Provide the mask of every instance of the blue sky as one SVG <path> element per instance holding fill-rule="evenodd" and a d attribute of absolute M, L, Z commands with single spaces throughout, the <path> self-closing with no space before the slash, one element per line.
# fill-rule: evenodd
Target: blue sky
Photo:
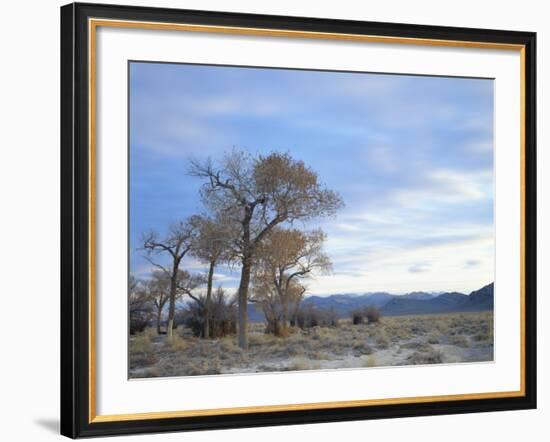
<path fill-rule="evenodd" d="M 327 187 L 340 193 L 346 205 L 334 219 L 312 221 L 305 228 L 322 227 L 328 235 L 326 250 L 333 262 L 333 274 L 317 275 L 308 282 L 310 294 L 359 293 L 381 290 L 391 292 L 458 290 L 466 293 L 493 281 L 494 268 L 493 203 L 493 80 L 354 73 L 349 73 L 131 62 L 130 70 L 130 270 L 138 276 L 147 277 L 152 268 L 138 249 L 142 233 L 151 229 L 164 233 L 170 224 L 202 210 L 198 194 L 201 181 L 186 174 L 188 159 L 219 159 L 234 146 L 257 154 L 275 151 L 289 152 L 315 170 Z M 217 270 L 216 283 L 232 289 L 238 285 L 238 273 L 222 267 Z M 204 267 L 189 257 L 182 266 L 191 271 L 203 271 Z"/>

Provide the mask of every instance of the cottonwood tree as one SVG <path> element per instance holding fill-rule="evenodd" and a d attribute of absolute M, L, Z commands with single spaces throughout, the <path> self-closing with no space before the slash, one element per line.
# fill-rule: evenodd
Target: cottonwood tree
<path fill-rule="evenodd" d="M 145 289 L 143 281 L 139 280 L 132 275 L 129 277 L 129 291 L 128 291 L 130 331 L 131 334 L 142 331 L 149 323 L 153 315 L 153 311 L 149 296 Z"/>
<path fill-rule="evenodd" d="M 272 153 L 265 155 L 252 156 L 240 150 L 234 150 L 225 156 L 220 164 L 214 164 L 210 159 L 203 163 L 191 161 L 189 173 L 205 180 L 201 192 L 204 203 L 214 213 L 223 213 L 238 229 L 232 245 L 241 265 L 241 274 L 238 292 L 239 325 L 238 330 L 238 341 L 240 348 L 248 349 L 248 312 L 247 308 L 252 267 L 257 249 L 267 234 L 279 224 L 332 215 L 343 205 L 341 197 L 336 193 L 325 188 L 320 182 L 317 174 L 302 162 L 294 159 L 287 153 Z"/>
<path fill-rule="evenodd" d="M 203 263 L 208 265 L 208 271 L 206 281 L 207 287 L 203 306 L 204 310 L 203 337 L 209 339 L 210 331 L 210 325 L 213 279 L 216 266 L 222 262 L 230 259 L 231 255 L 230 251 L 231 231 L 231 224 L 221 216 L 214 218 L 196 215 L 189 219 L 196 232 L 190 253 L 197 258 Z"/>
<path fill-rule="evenodd" d="M 257 299 L 270 307 L 272 318 L 269 331 L 278 334 L 284 334 L 289 325 L 290 315 L 290 307 L 295 312 L 306 290 L 303 281 L 311 276 L 312 272 L 328 273 L 332 267 L 328 256 L 323 250 L 323 246 L 326 236 L 321 230 L 315 230 L 308 232 L 303 232 L 297 229 L 285 229 L 277 227 L 272 230 L 258 248 L 253 280 Z"/>
<path fill-rule="evenodd" d="M 172 337 L 176 300 L 178 296 L 178 278 L 180 275 L 180 265 L 183 258 L 191 249 L 195 232 L 193 227 L 187 220 L 186 222 L 180 221 L 170 227 L 169 231 L 164 238 L 160 238 L 155 232 L 151 232 L 144 236 L 143 241 L 143 248 L 146 252 L 146 258 L 157 268 L 164 272 L 168 277 L 170 281 L 169 293 L 168 326 L 167 333 L 169 337 Z M 160 264 L 159 260 L 154 260 L 153 256 L 162 255 L 168 255 L 168 264 Z"/>
<path fill-rule="evenodd" d="M 265 332 L 273 334 L 277 336 L 287 336 L 288 332 L 288 328 L 284 326 L 284 311 L 280 296 L 272 282 L 267 279 L 253 277 L 253 285 L 252 290 L 253 296 L 252 301 L 258 304 L 261 308 L 264 314 L 266 322 L 266 327 Z M 304 294 L 307 288 L 294 280 L 289 285 L 286 296 L 289 306 L 289 316 L 295 323 L 295 316 Z"/>
<path fill-rule="evenodd" d="M 179 270 L 176 281 L 176 290 L 178 298 L 184 295 L 188 295 L 191 299 L 195 300 L 199 296 L 195 293 L 195 290 L 204 285 L 206 281 L 204 275 L 200 274 L 192 274 L 184 270 Z"/>
<path fill-rule="evenodd" d="M 209 337 L 218 338 L 236 332 L 236 302 L 234 298 L 229 298 L 221 286 L 216 289 L 212 296 L 210 307 Z M 188 304 L 185 311 L 186 324 L 193 332 L 195 336 L 204 336 L 204 330 L 205 308 L 206 301 L 204 293 L 192 296 L 193 302 Z"/>
<path fill-rule="evenodd" d="M 152 302 L 155 308 L 156 318 L 156 324 L 157 334 L 161 333 L 162 314 L 166 304 L 170 297 L 170 275 L 162 271 L 158 270 L 153 272 L 152 279 L 146 282 L 148 295 Z"/>

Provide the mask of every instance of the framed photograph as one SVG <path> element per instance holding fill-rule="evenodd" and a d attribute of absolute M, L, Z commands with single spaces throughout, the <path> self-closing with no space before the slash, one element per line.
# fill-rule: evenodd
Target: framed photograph
<path fill-rule="evenodd" d="M 535 33 L 91 4 L 72 4 L 61 7 L 61 433 L 70 437 L 244 427 L 536 408 L 536 300 Z"/>

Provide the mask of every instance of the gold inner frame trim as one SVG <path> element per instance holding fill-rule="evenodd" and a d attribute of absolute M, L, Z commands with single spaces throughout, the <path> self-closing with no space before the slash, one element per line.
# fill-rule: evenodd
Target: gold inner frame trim
<path fill-rule="evenodd" d="M 209 416 L 232 415 L 263 412 L 297 411 L 357 407 L 451 401 L 508 398 L 525 396 L 525 202 L 525 102 L 526 98 L 525 81 L 525 45 L 515 44 L 401 37 L 272 29 L 206 25 L 133 21 L 89 18 L 88 22 L 89 50 L 88 60 L 89 114 L 89 235 L 89 362 L 89 423 Z M 395 44 L 505 50 L 518 51 L 520 55 L 520 176 L 520 205 L 521 211 L 520 248 L 520 390 L 514 391 L 460 394 L 326 402 L 222 408 L 104 415 L 96 415 L 96 285 L 95 281 L 96 269 L 96 57 L 96 31 L 99 26 L 106 27 L 178 31 L 256 36 L 298 38 Z"/>

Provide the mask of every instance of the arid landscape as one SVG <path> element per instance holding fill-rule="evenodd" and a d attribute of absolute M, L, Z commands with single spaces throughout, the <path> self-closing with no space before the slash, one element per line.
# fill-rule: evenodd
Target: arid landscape
<path fill-rule="evenodd" d="M 293 328 L 285 339 L 264 333 L 265 325 L 261 323 L 250 324 L 249 349 L 245 352 L 238 347 L 235 336 L 229 336 L 219 339 L 206 340 L 192 337 L 190 331 L 181 326 L 170 342 L 165 335 L 158 335 L 151 327 L 130 338 L 130 377 L 134 378 L 268 372 L 389 366 L 488 361 L 493 360 L 493 312 L 470 312 L 434 315 L 416 315 L 385 317 L 373 324 L 353 324 L 351 319 L 341 319 L 335 327 L 316 326 L 308 330 Z"/>
<path fill-rule="evenodd" d="M 131 62 L 129 66 L 129 178 L 128 378 L 143 378 L 487 362 L 493 360 L 494 265 L 493 178 L 493 85 L 489 80 L 304 70 Z"/>

